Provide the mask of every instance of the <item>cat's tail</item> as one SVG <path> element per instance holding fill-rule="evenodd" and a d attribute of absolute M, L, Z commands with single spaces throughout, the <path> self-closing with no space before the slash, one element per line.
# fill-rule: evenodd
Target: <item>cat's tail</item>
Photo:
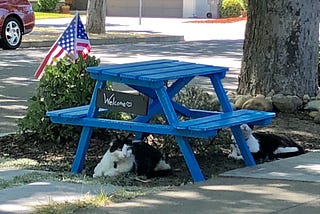
<path fill-rule="evenodd" d="M 161 159 L 158 163 L 154 169 L 154 171 L 169 170 L 171 170 L 171 166 L 167 163 L 166 162 L 165 160 Z"/>
<path fill-rule="evenodd" d="M 148 174 L 148 178 L 155 177 L 162 177 L 167 176 L 171 174 L 172 174 L 172 170 L 170 165 L 163 159 L 161 159 L 156 166 L 153 171 Z"/>
<path fill-rule="evenodd" d="M 295 146 L 287 147 L 280 147 L 276 150 L 274 152 L 277 158 L 286 158 L 300 155 L 305 153 L 304 149 L 299 145 L 297 143 Z"/>

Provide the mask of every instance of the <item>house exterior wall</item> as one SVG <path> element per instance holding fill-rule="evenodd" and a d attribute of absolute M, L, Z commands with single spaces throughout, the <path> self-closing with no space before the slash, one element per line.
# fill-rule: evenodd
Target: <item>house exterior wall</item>
<path fill-rule="evenodd" d="M 195 16 L 200 18 L 204 18 L 206 17 L 206 13 L 209 12 L 210 8 L 210 7 L 208 3 L 208 1 L 210 2 L 210 0 L 201 0 L 196 0 L 195 8 L 196 14 L 195 12 Z"/>
<path fill-rule="evenodd" d="M 204 18 L 206 17 L 206 13 L 210 11 L 210 3 L 216 2 L 220 0 L 142 0 L 142 17 L 163 17 L 186 18 L 195 17 Z M 139 16 L 139 4 L 140 0 L 107 0 L 107 16 L 120 16 L 135 17 Z M 88 0 L 74 0 L 71 9 L 74 10 L 86 10 Z"/>
<path fill-rule="evenodd" d="M 195 15 L 195 9 L 194 4 L 196 0 L 183 0 L 183 18 L 191 18 L 195 16 L 194 13 Z"/>
<path fill-rule="evenodd" d="M 164 17 L 181 18 L 183 14 L 183 0 L 142 0 L 142 17 Z M 139 8 L 140 0 L 107 0 L 107 16 L 123 16 L 134 17 L 139 16 Z"/>

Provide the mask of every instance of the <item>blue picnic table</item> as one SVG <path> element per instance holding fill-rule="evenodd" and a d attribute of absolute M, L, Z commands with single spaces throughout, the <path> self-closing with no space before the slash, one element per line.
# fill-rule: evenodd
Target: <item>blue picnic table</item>
<path fill-rule="evenodd" d="M 248 148 L 240 128 L 240 124 L 261 125 L 268 125 L 276 113 L 244 109 L 240 110 L 233 110 L 221 81 L 225 76 L 229 68 L 172 60 L 157 60 L 92 67 L 88 67 L 87 70 L 92 78 L 96 80 L 96 84 L 93 92 L 91 101 L 89 105 L 82 106 L 50 111 L 47 114 L 53 123 L 57 123 L 81 126 L 83 127 L 74 161 L 71 168 L 71 172 L 78 173 L 82 171 L 86 154 L 89 146 L 93 128 L 101 128 L 130 131 L 135 132 L 137 137 L 141 137 L 143 133 L 151 133 L 169 135 L 174 135 L 193 179 L 196 182 L 205 180 L 204 177 L 188 141 L 189 137 L 200 138 L 207 138 L 214 137 L 221 128 L 230 128 L 238 145 L 245 162 L 246 166 L 254 166 L 255 162 Z M 138 115 L 131 121 L 108 119 L 98 117 L 99 114 L 108 110 L 97 106 L 96 103 L 99 90 L 105 88 L 107 81 L 122 83 L 127 85 L 149 98 L 149 106 L 146 115 Z M 209 78 L 222 108 L 223 112 L 211 111 L 207 111 L 199 109 L 190 109 L 175 101 L 173 97 L 194 78 L 199 76 Z M 156 124 L 148 122 L 157 114 L 163 114 L 167 120 L 167 124 Z M 179 115 L 187 116 L 188 120 L 179 120 Z"/>

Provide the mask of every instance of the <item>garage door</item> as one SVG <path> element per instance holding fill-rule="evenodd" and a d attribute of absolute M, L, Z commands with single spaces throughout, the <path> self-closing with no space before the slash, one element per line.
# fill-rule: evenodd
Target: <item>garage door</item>
<path fill-rule="evenodd" d="M 142 0 L 142 17 L 164 17 L 181 18 L 183 15 L 183 0 Z M 107 16 L 114 16 L 135 17 L 139 17 L 139 4 L 140 0 L 107 0 Z"/>

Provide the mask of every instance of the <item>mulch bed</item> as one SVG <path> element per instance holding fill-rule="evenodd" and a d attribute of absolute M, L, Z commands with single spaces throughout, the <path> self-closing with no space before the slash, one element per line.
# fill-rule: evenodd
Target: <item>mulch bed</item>
<path fill-rule="evenodd" d="M 14 159 L 27 158 L 40 162 L 40 169 L 55 172 L 69 172 L 77 146 L 77 139 L 72 142 L 57 143 L 49 142 L 42 142 L 38 140 L 36 135 L 28 134 L 22 136 L 10 135 L 0 138 L 0 157 L 5 157 Z M 294 114 L 289 114 L 279 113 L 270 125 L 266 126 L 259 130 L 269 132 L 280 134 L 284 134 L 294 139 L 296 142 L 304 147 L 306 151 L 320 151 L 320 124 L 317 124 L 309 117 L 307 112 L 301 112 Z M 228 159 L 230 136 L 228 131 L 222 131 L 216 138 L 202 142 L 202 150 L 196 150 L 196 157 L 203 172 L 206 178 L 209 178 L 223 172 L 244 166 L 243 162 Z M 174 170 L 170 176 L 152 179 L 151 182 L 143 183 L 134 179 L 132 175 L 113 180 L 116 185 L 152 186 L 161 186 L 180 185 L 193 181 L 189 173 L 183 158 L 177 149 L 169 154 L 165 148 L 161 148 L 167 155 L 167 159 Z M 114 132 L 110 132 L 103 136 L 96 136 L 91 142 L 85 164 L 84 174 L 91 177 L 94 168 L 108 148 L 108 144 L 113 136 Z M 198 144 L 191 138 L 190 143 L 195 148 Z M 174 141 L 172 144 L 176 145 Z"/>
<path fill-rule="evenodd" d="M 187 23 L 223 23 L 221 24 L 226 23 L 232 23 L 236 22 L 243 21 L 247 20 L 247 17 L 233 17 L 231 18 L 226 18 L 210 19 L 202 19 L 190 21 L 187 21 Z"/>

